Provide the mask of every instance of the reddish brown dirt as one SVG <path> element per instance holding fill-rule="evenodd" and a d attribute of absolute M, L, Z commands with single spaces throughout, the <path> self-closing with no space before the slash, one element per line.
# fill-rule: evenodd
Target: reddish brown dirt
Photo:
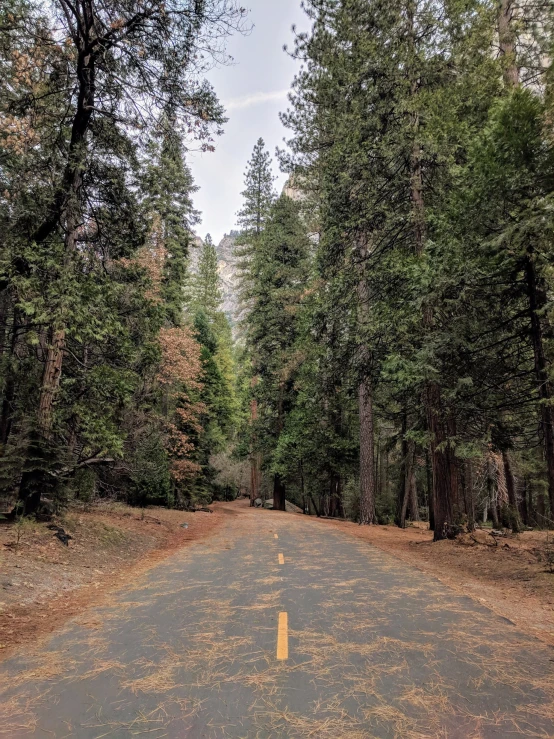
<path fill-rule="evenodd" d="M 213 513 L 190 513 L 159 508 L 148 508 L 143 512 L 121 505 L 107 506 L 88 512 L 72 509 L 61 519 L 55 519 L 73 538 L 67 547 L 42 523 L 0 524 L 0 659 L 6 658 L 16 647 L 37 641 L 89 606 L 101 604 L 110 593 L 179 549 L 214 532 L 225 518 L 225 509 L 215 504 Z M 189 526 L 186 530 L 182 526 L 185 521 Z"/>
<path fill-rule="evenodd" d="M 432 534 L 425 525 L 417 525 L 403 530 L 390 526 L 361 527 L 349 522 L 325 519 L 319 522 L 323 526 L 331 526 L 364 540 L 435 577 L 456 591 L 474 599 L 511 621 L 526 633 L 530 633 L 550 644 L 554 644 L 554 579 L 546 560 L 546 552 L 550 549 L 554 552 L 554 538 L 552 532 L 525 532 L 518 535 L 499 538 L 496 546 L 492 536 L 484 529 L 475 533 L 476 542 L 468 535 L 454 541 L 432 542 Z"/>

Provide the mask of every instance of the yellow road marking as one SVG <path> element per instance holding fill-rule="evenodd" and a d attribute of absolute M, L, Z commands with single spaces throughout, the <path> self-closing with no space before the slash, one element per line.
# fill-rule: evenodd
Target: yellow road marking
<path fill-rule="evenodd" d="M 277 652 L 276 656 L 277 660 L 287 660 L 289 655 L 288 652 L 288 616 L 287 612 L 279 612 L 277 644 Z"/>
<path fill-rule="evenodd" d="M 275 532 L 274 537 L 276 539 L 278 539 L 278 536 Z"/>
<path fill-rule="evenodd" d="M 281 553 L 279 553 L 278 557 L 278 561 L 280 565 L 284 565 L 284 555 Z"/>

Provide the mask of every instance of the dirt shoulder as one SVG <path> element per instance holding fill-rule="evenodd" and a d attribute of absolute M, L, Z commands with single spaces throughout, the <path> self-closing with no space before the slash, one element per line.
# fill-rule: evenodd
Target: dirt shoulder
<path fill-rule="evenodd" d="M 528 532 L 495 540 L 485 531 L 477 532 L 474 540 L 468 535 L 457 541 L 432 542 L 432 532 L 422 527 L 411 527 L 404 530 L 389 526 L 362 527 L 349 522 L 326 519 L 318 521 L 319 525 L 333 527 L 367 542 L 433 576 L 457 592 L 473 598 L 499 615 L 510 620 L 524 632 L 531 634 L 550 644 L 554 645 L 554 574 L 550 573 L 545 558 L 546 550 L 553 541 L 553 532 Z"/>
<path fill-rule="evenodd" d="M 212 534 L 225 518 L 225 509 L 215 504 L 212 513 L 190 513 L 151 507 L 143 511 L 117 504 L 100 507 L 88 512 L 74 509 L 52 522 L 72 537 L 66 546 L 47 523 L 26 522 L 21 525 L 0 521 L 0 660 L 6 658 L 19 646 L 36 642 L 91 605 L 100 604 L 107 595 L 182 547 Z"/>

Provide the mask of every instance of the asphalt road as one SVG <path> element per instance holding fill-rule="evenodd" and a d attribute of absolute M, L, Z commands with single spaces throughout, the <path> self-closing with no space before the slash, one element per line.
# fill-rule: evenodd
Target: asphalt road
<path fill-rule="evenodd" d="M 0 733 L 13 739 L 27 736 L 86 739 L 144 737 L 182 739 L 286 739 L 291 738 L 346 739 L 447 737 L 451 739 L 530 737 L 554 737 L 554 650 L 518 632 L 512 624 L 370 545 L 301 515 L 233 509 L 220 533 L 181 551 L 114 596 L 109 606 L 91 610 L 62 629 L 32 655 L 10 660 L 1 679 Z"/>

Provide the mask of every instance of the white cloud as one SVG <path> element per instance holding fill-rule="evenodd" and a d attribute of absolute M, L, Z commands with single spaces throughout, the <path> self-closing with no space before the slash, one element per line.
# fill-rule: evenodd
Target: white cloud
<path fill-rule="evenodd" d="M 264 92 L 260 92 L 232 99 L 224 103 L 225 108 L 229 111 L 233 110 L 249 108 L 262 103 L 267 102 L 285 100 L 288 94 L 289 90 L 280 90 L 282 91 Z"/>

